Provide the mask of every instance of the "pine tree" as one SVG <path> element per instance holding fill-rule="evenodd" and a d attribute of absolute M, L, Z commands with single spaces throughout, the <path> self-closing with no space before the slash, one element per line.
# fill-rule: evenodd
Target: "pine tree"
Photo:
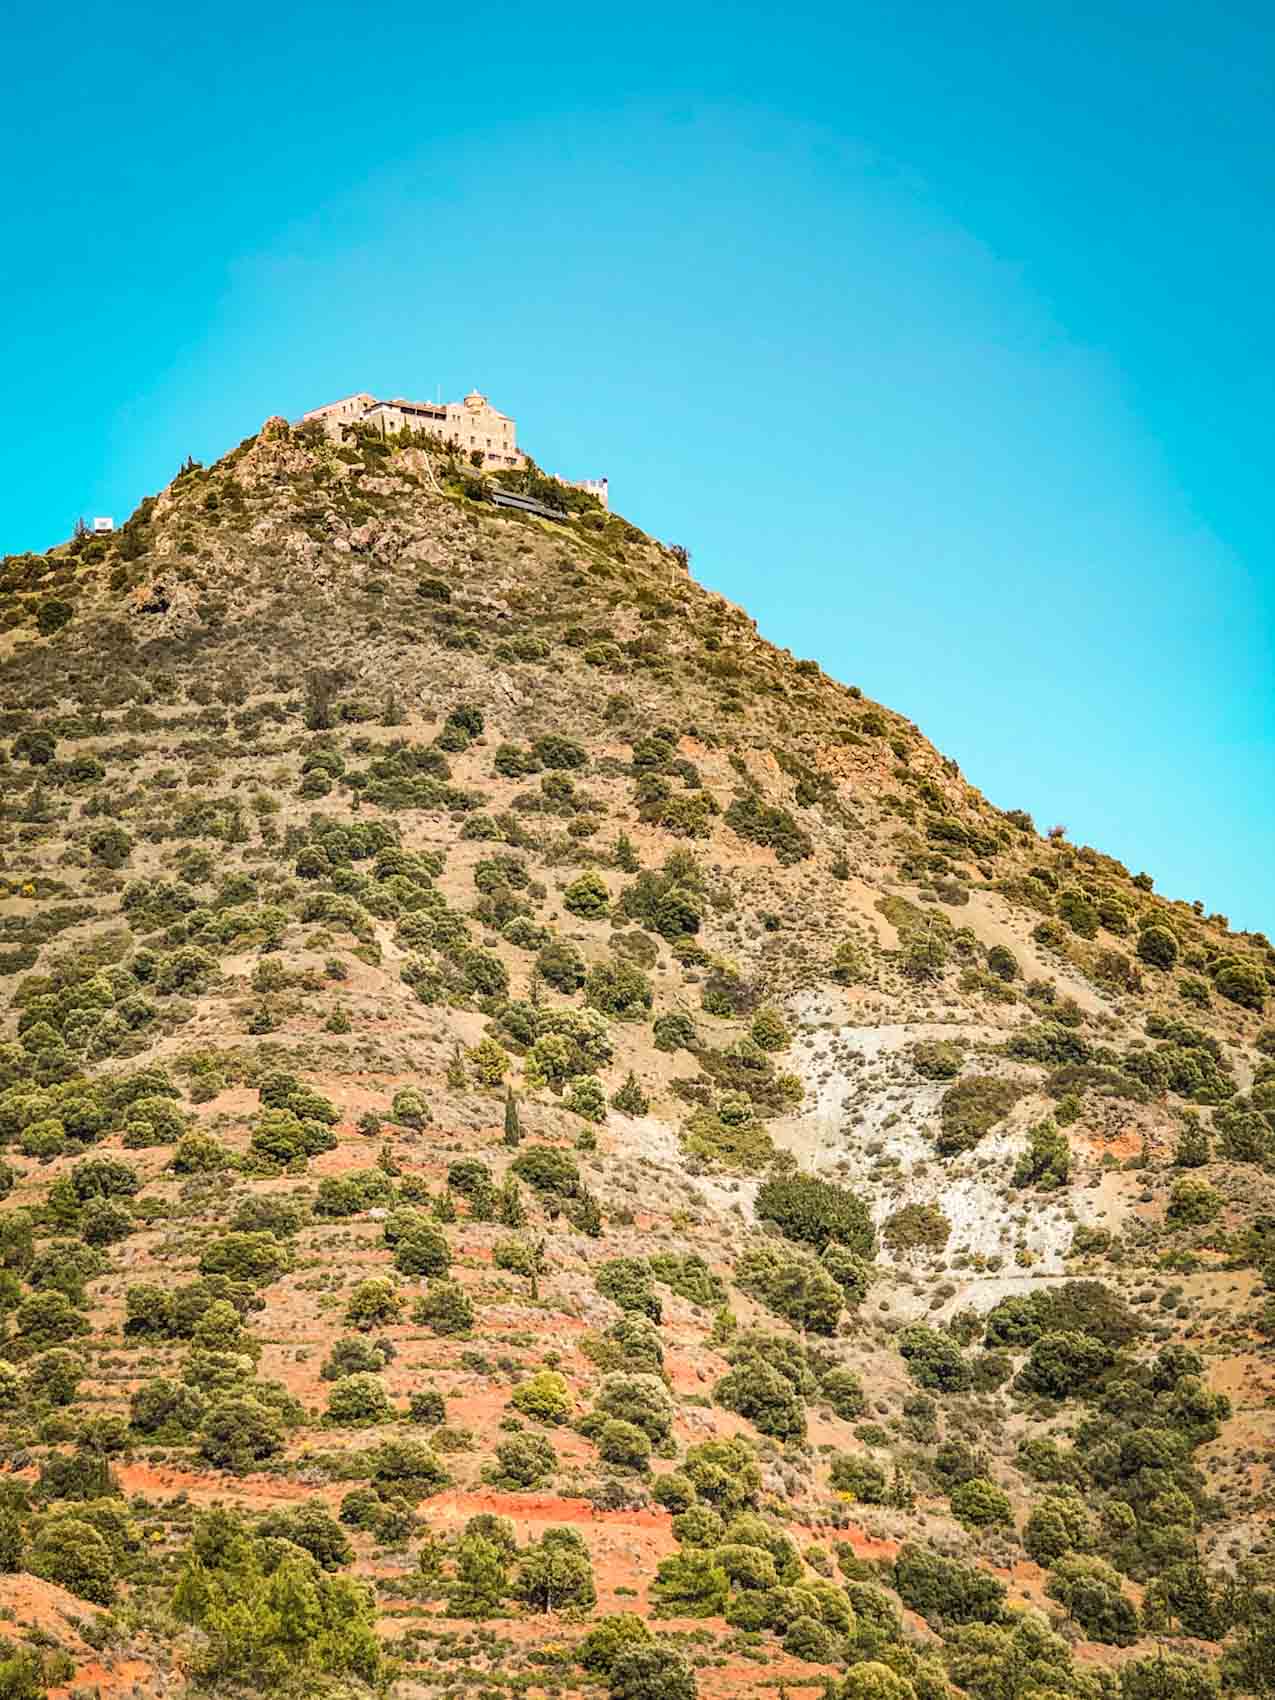
<path fill-rule="evenodd" d="M 445 1223 L 454 1223 L 458 1217 L 454 1201 L 449 1190 L 445 1186 L 433 1203 L 433 1214 L 436 1220 Z"/>

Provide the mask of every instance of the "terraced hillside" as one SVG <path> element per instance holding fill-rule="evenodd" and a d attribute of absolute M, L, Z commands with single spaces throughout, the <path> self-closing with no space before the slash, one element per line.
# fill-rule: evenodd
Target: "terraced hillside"
<path fill-rule="evenodd" d="M 351 435 L 342 447 L 276 420 L 211 468 L 189 465 L 117 533 L 3 561 L 0 1138 L 0 1440 L 0 1695 L 246 1693 L 427 1697 L 833 1695 L 840 1700 L 1200 1700 L 1275 1686 L 1271 1447 L 1275 1423 L 1275 950 L 1099 853 L 989 804 L 909 722 L 764 641 L 745 614 L 692 581 L 686 556 L 532 472 L 524 487 L 567 511 L 560 524 L 490 504 L 488 483 L 432 442 Z"/>

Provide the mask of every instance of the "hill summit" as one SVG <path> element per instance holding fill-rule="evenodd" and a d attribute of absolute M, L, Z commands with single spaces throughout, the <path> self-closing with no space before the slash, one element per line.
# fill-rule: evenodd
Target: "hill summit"
<path fill-rule="evenodd" d="M 3 1693 L 537 1694 L 717 1700 L 746 1691 L 870 1700 L 1201 1700 L 1275 1685 L 1275 1558 L 1270 1536 L 1275 1317 L 1275 950 L 1100 853 L 990 803 L 904 718 L 765 641 L 745 612 L 695 583 L 688 558 L 533 464 L 485 467 L 436 434 L 275 420 L 210 468 L 190 462 L 117 531 L 2 561 L 0 1171 L 0 1583 Z"/>

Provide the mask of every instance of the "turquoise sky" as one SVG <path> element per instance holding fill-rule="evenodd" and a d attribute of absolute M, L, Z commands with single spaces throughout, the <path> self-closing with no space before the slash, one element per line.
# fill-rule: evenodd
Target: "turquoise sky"
<path fill-rule="evenodd" d="M 1 79 L 0 340 L 10 421 L 0 444 L 0 550 L 49 547 L 81 513 L 125 514 L 191 454 L 209 460 L 261 424 L 352 390 L 457 396 L 476 384 L 518 419 L 522 440 L 552 470 L 611 477 L 614 504 L 646 529 L 691 548 L 696 575 L 750 609 L 766 634 L 910 716 L 990 796 L 1152 872 L 1160 889 L 1275 933 L 1270 843 L 1275 810 L 1275 571 L 1272 567 L 1275 241 L 1275 13 L 1256 5 L 889 5 L 471 9 L 223 4 L 215 9 L 70 4 L 9 22 Z"/>

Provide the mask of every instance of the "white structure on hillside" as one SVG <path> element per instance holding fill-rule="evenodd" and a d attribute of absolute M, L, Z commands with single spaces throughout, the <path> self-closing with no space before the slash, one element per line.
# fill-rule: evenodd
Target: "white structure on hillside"
<path fill-rule="evenodd" d="M 586 479 L 578 481 L 571 481 L 559 478 L 558 481 L 595 497 L 603 508 L 609 510 L 609 503 L 608 480 L 605 476 L 599 479 Z"/>

